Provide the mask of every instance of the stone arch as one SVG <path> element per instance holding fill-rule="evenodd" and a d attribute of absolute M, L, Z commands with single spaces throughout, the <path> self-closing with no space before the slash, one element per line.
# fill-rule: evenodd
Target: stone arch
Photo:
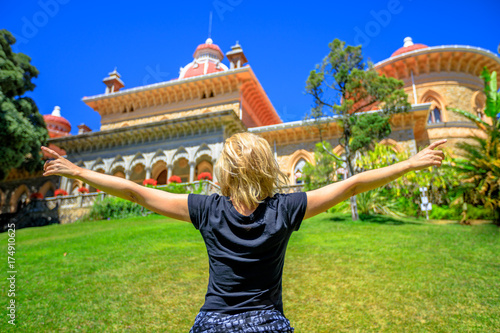
<path fill-rule="evenodd" d="M 213 168 L 214 170 L 213 161 L 213 152 L 206 144 L 202 144 L 199 148 L 195 154 L 194 158 L 196 166 L 195 167 L 195 180 L 197 180 L 199 174 L 206 172 L 210 173 L 213 178 Z"/>
<path fill-rule="evenodd" d="M 172 163 L 177 162 L 175 161 L 181 158 L 184 158 L 189 161 L 190 161 L 190 159 L 189 154 L 185 148 L 181 146 L 182 147 L 179 147 L 173 156 L 172 161 Z"/>
<path fill-rule="evenodd" d="M 106 169 L 104 162 L 100 157 L 98 157 L 93 165 L 92 164 L 91 170 L 96 171 L 99 169 L 101 169 L 105 171 Z"/>
<path fill-rule="evenodd" d="M 71 195 L 77 195 L 79 194 L 78 190 L 79 188 L 84 186 L 84 184 L 81 180 L 73 179 L 73 181 L 71 184 L 70 190 L 69 193 Z"/>
<path fill-rule="evenodd" d="M 146 166 L 144 162 L 140 160 L 139 160 L 131 166 L 129 180 L 141 184 L 146 178 Z"/>
<path fill-rule="evenodd" d="M 180 157 L 180 158 L 175 159 L 173 163 L 173 171 L 172 175 L 175 175 L 180 177 L 183 183 L 184 182 L 188 182 L 189 178 L 190 168 L 188 159 L 184 157 Z"/>
<path fill-rule="evenodd" d="M 195 173 L 195 180 L 197 180 L 199 175 L 204 172 L 209 172 L 212 177 L 213 180 L 213 165 L 211 157 L 206 155 L 203 155 L 198 158 L 196 162 Z"/>
<path fill-rule="evenodd" d="M 167 159 L 167 157 L 163 150 L 158 149 L 154 156 L 151 160 L 151 167 L 153 167 L 157 162 L 162 161 L 166 164 L 168 164 Z"/>
<path fill-rule="evenodd" d="M 390 146 L 392 150 L 396 153 L 399 153 L 404 151 L 404 149 L 398 142 L 394 140 L 389 138 L 386 138 L 382 140 L 379 143 L 385 145 Z"/>
<path fill-rule="evenodd" d="M 194 159 L 195 161 L 202 156 L 205 155 L 209 156 L 212 160 L 213 156 L 212 151 L 206 144 L 202 144 L 198 149 L 195 154 Z"/>
<path fill-rule="evenodd" d="M 445 111 L 446 107 L 446 103 L 444 98 L 438 93 L 434 90 L 430 89 L 423 94 L 420 99 L 420 103 L 431 103 L 431 105 L 428 117 L 428 123 L 433 123 L 444 122 L 448 119 Z"/>
<path fill-rule="evenodd" d="M 43 198 L 49 197 L 53 197 L 54 195 L 54 191 L 56 190 L 56 186 L 50 181 L 46 181 L 39 190 L 39 194 L 40 193 L 45 197 Z"/>
<path fill-rule="evenodd" d="M 334 180 L 336 181 L 340 179 L 345 179 L 345 173 L 347 169 L 347 167 L 344 161 L 344 163 L 338 161 L 334 161 L 334 165 L 335 171 Z M 345 158 L 345 149 L 339 144 L 333 149 L 333 153 L 338 156 L 342 158 Z"/>
<path fill-rule="evenodd" d="M 189 154 L 184 147 L 179 147 L 179 148 L 174 155 L 172 159 L 173 171 L 172 175 L 179 176 L 183 182 L 188 182 L 189 180 L 190 168 L 189 163 L 191 162 Z"/>
<path fill-rule="evenodd" d="M 111 175 L 125 179 L 126 177 L 126 175 L 125 170 L 123 166 L 117 166 L 111 170 L 110 173 Z"/>
<path fill-rule="evenodd" d="M 130 163 L 129 166 L 128 170 L 130 173 L 129 179 L 137 183 L 143 184 L 142 183 L 146 178 L 146 169 L 147 165 L 146 164 L 146 160 L 143 155 L 142 153 L 138 152 L 134 157 Z"/>
<path fill-rule="evenodd" d="M 146 166 L 146 160 L 143 154 L 139 152 L 135 154 L 135 155 L 131 161 L 129 165 L 130 170 L 133 166 L 134 166 L 139 163 L 144 164 L 142 165 Z"/>
<path fill-rule="evenodd" d="M 167 182 L 167 174 L 168 174 L 166 161 L 162 160 L 158 160 L 152 165 L 151 170 L 151 172 L 152 178 L 156 180 L 158 185 L 165 185 Z"/>
<path fill-rule="evenodd" d="M 130 172 L 130 180 L 141 184 L 146 178 L 146 168 L 145 164 L 141 162 L 137 162 L 131 167 Z"/>
<path fill-rule="evenodd" d="M 477 91 L 473 93 L 471 100 L 471 107 L 472 113 L 480 118 L 480 119 L 485 120 L 484 107 L 485 109 L 486 101 L 486 97 L 483 91 Z"/>
<path fill-rule="evenodd" d="M 124 169 L 123 170 L 124 173 L 126 168 L 125 162 L 122 156 L 121 155 L 117 155 L 111 164 L 109 169 L 110 173 L 110 174 L 114 174 L 114 171 L 118 168 Z"/>
<path fill-rule="evenodd" d="M 23 208 L 29 202 L 30 192 L 28 188 L 25 184 L 21 184 L 23 185 L 18 186 L 15 191 L 11 194 L 10 202 L 9 204 L 11 213 L 12 212 L 16 212 Z"/>
<path fill-rule="evenodd" d="M 303 149 L 301 149 L 294 152 L 289 158 L 287 168 L 285 171 L 289 177 L 292 184 L 297 184 L 296 179 L 301 176 L 296 175 L 297 171 L 295 169 L 300 162 L 300 175 L 302 174 L 302 168 L 306 162 L 313 164 L 315 163 L 314 159 L 314 155 L 313 153 Z"/>

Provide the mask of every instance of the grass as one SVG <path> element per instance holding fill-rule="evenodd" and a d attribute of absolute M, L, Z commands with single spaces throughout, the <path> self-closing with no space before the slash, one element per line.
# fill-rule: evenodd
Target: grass
<path fill-rule="evenodd" d="M 365 217 L 365 221 L 353 222 L 345 215 L 322 215 L 303 222 L 300 230 L 292 235 L 288 248 L 283 280 L 283 295 L 286 315 L 298 332 L 498 332 L 500 325 L 500 229 L 493 225 L 464 226 L 455 224 L 441 225 L 426 224 L 420 221 L 394 219 L 386 217 Z M 16 231 L 16 280 L 17 332 L 188 332 L 203 301 L 208 277 L 207 255 L 201 236 L 191 225 L 156 216 L 144 218 L 91 222 L 23 229 Z M 2 282 L 1 287 L 2 309 L 7 305 L 7 282 Z M 7 323 L 6 315 L 1 315 L 0 332 L 14 331 Z M 7 245 L 7 233 L 0 235 L 0 244 Z M 7 262 L 5 249 L 2 257 Z"/>

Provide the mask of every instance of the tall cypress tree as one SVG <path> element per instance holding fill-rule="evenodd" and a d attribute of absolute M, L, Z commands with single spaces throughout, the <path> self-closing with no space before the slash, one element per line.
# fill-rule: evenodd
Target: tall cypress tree
<path fill-rule="evenodd" d="M 12 34 L 6 30 L 0 30 L 0 180 L 4 180 L 12 169 L 17 168 L 25 170 L 31 173 L 42 169 L 43 164 L 40 146 L 47 144 L 48 134 L 44 120 L 32 98 L 24 96 L 26 92 L 34 90 L 35 84 L 31 81 L 38 76 L 39 72 L 31 63 L 31 58 L 22 53 L 14 53 L 11 47 L 16 41 Z"/>

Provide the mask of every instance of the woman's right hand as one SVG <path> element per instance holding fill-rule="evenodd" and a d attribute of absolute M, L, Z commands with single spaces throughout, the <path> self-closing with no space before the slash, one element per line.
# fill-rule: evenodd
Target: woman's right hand
<path fill-rule="evenodd" d="M 41 149 L 45 152 L 49 154 L 54 159 L 46 161 L 44 167 L 44 171 L 43 176 L 58 175 L 63 176 L 69 178 L 76 178 L 79 173 L 81 168 L 77 166 L 68 160 L 61 156 L 56 152 L 42 145 Z"/>

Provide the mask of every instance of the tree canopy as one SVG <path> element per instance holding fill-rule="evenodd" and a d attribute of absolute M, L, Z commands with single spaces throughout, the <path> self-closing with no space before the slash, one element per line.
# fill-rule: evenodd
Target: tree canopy
<path fill-rule="evenodd" d="M 16 41 L 12 34 L 6 30 L 0 30 L 0 143 L 0 180 L 4 180 L 13 168 L 19 168 L 31 172 L 41 170 L 43 164 L 40 146 L 47 144 L 48 134 L 44 120 L 32 98 L 24 96 L 26 92 L 34 90 L 35 84 L 31 81 L 38 76 L 39 72 L 31 63 L 31 58 L 22 53 L 14 53 L 11 47 Z"/>
<path fill-rule="evenodd" d="M 346 46 L 344 42 L 336 39 L 329 44 L 330 52 L 316 68 L 310 72 L 306 85 L 306 92 L 314 97 L 314 105 L 310 114 L 306 118 L 314 119 L 313 123 L 318 127 L 320 134 L 320 140 L 322 140 L 322 124 L 334 121 L 338 123 L 343 131 L 339 141 L 345 152 L 344 162 L 351 176 L 355 174 L 353 163 L 356 152 L 373 147 L 373 143 L 386 137 L 391 133 L 389 119 L 392 114 L 408 111 L 411 107 L 406 94 L 403 89 L 404 83 L 399 80 L 379 75 L 374 69 L 371 63 L 364 63 L 361 46 Z M 353 219 L 357 219 L 355 198 L 351 202 L 353 209 Z M 367 112 L 375 107 L 381 111 L 378 112 Z"/>

